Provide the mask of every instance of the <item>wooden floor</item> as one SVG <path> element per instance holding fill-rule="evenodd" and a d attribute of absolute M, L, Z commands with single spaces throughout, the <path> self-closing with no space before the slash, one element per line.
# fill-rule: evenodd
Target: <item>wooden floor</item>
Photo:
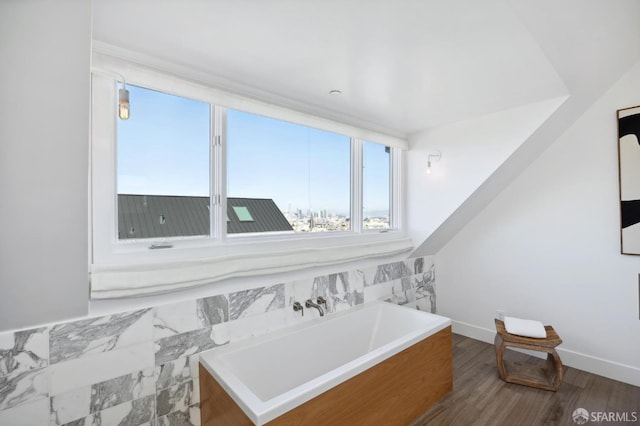
<path fill-rule="evenodd" d="M 565 374 L 563 383 L 557 393 L 504 382 L 499 377 L 497 372 L 494 345 L 453 334 L 453 391 L 437 403 L 415 422 L 412 426 L 437 425 L 488 425 L 492 426 L 561 425 L 575 425 L 571 414 L 578 408 L 585 408 L 589 413 L 601 411 L 608 412 L 628 413 L 629 420 L 635 411 L 638 422 L 590 422 L 586 424 L 617 425 L 640 425 L 640 388 L 565 366 Z M 543 360 L 510 350 L 504 358 L 518 362 L 543 364 Z"/>

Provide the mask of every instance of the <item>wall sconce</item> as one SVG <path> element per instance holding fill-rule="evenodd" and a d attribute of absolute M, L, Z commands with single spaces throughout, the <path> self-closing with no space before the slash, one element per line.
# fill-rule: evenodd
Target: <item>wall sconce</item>
<path fill-rule="evenodd" d="M 129 92 L 126 87 L 125 79 L 122 74 L 116 72 L 110 71 L 96 71 L 100 74 L 114 78 L 116 82 L 121 81 L 123 86 L 118 90 L 118 115 L 120 119 L 124 120 L 128 120 L 130 116 L 130 107 Z"/>
<path fill-rule="evenodd" d="M 129 92 L 126 88 L 126 84 L 124 79 L 121 75 L 122 81 L 122 88 L 119 89 L 118 104 L 118 114 L 120 119 L 124 120 L 128 120 L 130 115 L 130 111 Z"/>
<path fill-rule="evenodd" d="M 442 155 L 440 151 L 436 150 L 428 154 L 427 168 L 426 172 L 427 174 L 431 174 L 432 166 L 432 161 L 437 162 L 441 159 Z"/>

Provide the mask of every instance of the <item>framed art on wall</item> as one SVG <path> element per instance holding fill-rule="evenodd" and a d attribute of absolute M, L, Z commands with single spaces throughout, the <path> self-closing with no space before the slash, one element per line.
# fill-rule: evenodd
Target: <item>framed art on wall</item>
<path fill-rule="evenodd" d="M 621 225 L 621 253 L 640 255 L 640 106 L 626 108 L 617 111 L 618 131 L 619 175 Z"/>

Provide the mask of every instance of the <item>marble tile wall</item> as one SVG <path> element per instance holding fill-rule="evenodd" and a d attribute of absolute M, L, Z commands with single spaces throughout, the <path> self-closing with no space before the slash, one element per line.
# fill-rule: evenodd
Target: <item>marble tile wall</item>
<path fill-rule="evenodd" d="M 15 332 L 0 333 L 0 425 L 52 425 L 119 425 L 182 426 L 200 425 L 198 367 L 198 353 L 215 347 L 315 318 L 319 315 L 315 309 L 305 309 L 305 316 L 291 309 L 294 302 L 322 296 L 327 300 L 326 312 L 330 314 L 348 309 L 371 300 L 381 299 L 431 312 L 436 312 L 435 269 L 432 257 L 425 257 L 272 285 L 93 318 L 88 318 Z"/>

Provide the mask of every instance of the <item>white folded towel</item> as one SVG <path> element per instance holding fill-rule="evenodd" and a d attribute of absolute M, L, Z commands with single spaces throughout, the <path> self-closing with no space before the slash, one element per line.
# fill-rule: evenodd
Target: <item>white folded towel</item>
<path fill-rule="evenodd" d="M 546 331 L 543 324 L 541 322 L 533 320 L 528 320 L 505 316 L 504 321 L 505 328 L 508 333 L 521 336 L 537 338 L 547 338 Z"/>

